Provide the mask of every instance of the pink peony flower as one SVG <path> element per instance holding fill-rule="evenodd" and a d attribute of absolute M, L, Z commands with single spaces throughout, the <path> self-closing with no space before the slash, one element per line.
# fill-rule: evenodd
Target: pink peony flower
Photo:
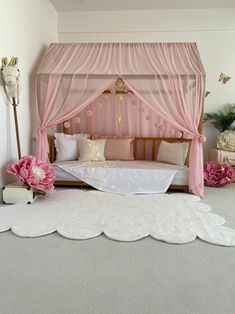
<path fill-rule="evenodd" d="M 7 169 L 8 173 L 10 173 L 18 177 L 22 182 L 35 189 L 46 193 L 52 191 L 54 188 L 53 184 L 55 177 L 55 172 L 53 168 L 47 163 L 36 159 L 36 157 L 29 155 L 22 157 L 19 161 L 8 166 Z"/>
<path fill-rule="evenodd" d="M 230 183 L 234 181 L 235 179 L 235 171 L 231 165 L 231 164 L 223 162 L 212 161 L 205 163 L 204 170 L 204 181 L 205 185 L 215 187 L 219 187 Z"/>

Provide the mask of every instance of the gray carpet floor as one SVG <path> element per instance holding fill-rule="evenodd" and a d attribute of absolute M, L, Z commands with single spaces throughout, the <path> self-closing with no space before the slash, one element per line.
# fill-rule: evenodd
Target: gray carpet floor
<path fill-rule="evenodd" d="M 235 248 L 226 248 L 213 245 L 197 240 L 192 243 L 184 245 L 172 245 L 155 240 L 149 237 L 132 243 L 123 243 L 110 240 L 103 236 L 84 241 L 68 240 L 55 233 L 44 237 L 32 239 L 20 238 L 10 232 L 0 233 L 0 314 L 164 314 L 235 314 Z M 214 212 L 224 216 L 229 227 L 235 228 L 235 184 L 220 189 L 206 188 L 206 196 L 204 201 L 212 205 Z"/>

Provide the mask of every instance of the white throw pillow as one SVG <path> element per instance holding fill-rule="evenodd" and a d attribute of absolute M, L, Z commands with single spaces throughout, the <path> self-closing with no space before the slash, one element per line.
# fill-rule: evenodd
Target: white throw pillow
<path fill-rule="evenodd" d="M 56 157 L 56 161 L 62 161 L 77 160 L 79 154 L 78 150 L 77 141 L 79 139 L 87 140 L 86 139 L 90 138 L 90 134 L 78 134 L 70 135 L 62 133 L 55 133 L 55 145 L 57 154 Z"/>
<path fill-rule="evenodd" d="M 157 156 L 157 161 L 162 162 L 178 165 L 185 165 L 188 149 L 188 143 L 170 143 L 163 141 L 161 141 Z"/>
<path fill-rule="evenodd" d="M 77 159 L 81 162 L 92 161 L 103 161 L 105 160 L 104 153 L 105 144 L 106 140 L 105 139 L 97 140 L 80 140 L 79 138 L 78 143 L 79 155 L 79 159 Z"/>

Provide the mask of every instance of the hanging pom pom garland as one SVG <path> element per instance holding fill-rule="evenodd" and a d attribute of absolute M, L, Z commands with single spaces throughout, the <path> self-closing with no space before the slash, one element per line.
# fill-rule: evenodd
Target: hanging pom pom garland
<path fill-rule="evenodd" d="M 81 121 L 80 117 L 76 117 L 75 120 L 75 122 L 76 124 L 80 124 Z"/>
<path fill-rule="evenodd" d="M 90 110 L 89 109 L 86 113 L 89 118 L 93 116 L 93 112 Z"/>
<path fill-rule="evenodd" d="M 64 122 L 64 127 L 66 128 L 70 128 L 70 123 L 67 121 Z"/>

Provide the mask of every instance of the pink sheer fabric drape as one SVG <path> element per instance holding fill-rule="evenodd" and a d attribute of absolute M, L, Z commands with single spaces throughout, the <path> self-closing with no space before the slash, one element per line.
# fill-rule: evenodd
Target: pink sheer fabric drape
<path fill-rule="evenodd" d="M 206 139 L 199 133 L 198 128 L 199 123 L 203 106 L 203 101 L 204 89 L 197 91 L 197 86 L 203 86 L 200 76 L 196 76 L 194 79 L 195 84 L 191 85 L 185 82 L 185 86 L 184 86 L 182 77 L 168 79 L 164 82 L 163 80 L 156 77 L 155 80 L 158 81 L 154 86 L 156 88 L 162 84 L 167 89 L 173 91 L 169 93 L 156 92 L 156 89 L 151 89 L 151 80 L 144 80 L 141 82 L 138 80 L 131 79 L 126 79 L 126 83 L 138 96 L 141 100 L 147 104 L 174 127 L 183 132 L 185 137 L 192 139 L 189 162 L 189 185 L 190 189 L 193 193 L 202 197 L 204 185 L 203 180 L 203 151 L 202 144 Z M 202 99 L 199 103 L 198 99 Z"/>
<path fill-rule="evenodd" d="M 63 123 L 66 133 L 72 134 L 79 133 L 88 133 L 92 135 L 121 136 L 144 137 L 182 137 L 182 132 L 180 132 L 172 126 L 172 124 L 168 123 L 161 117 L 159 117 L 158 113 L 150 108 L 144 103 L 134 94 L 128 94 L 122 95 L 122 100 L 120 101 L 118 94 L 102 94 L 97 99 L 82 110 L 75 116 Z"/>
<path fill-rule="evenodd" d="M 109 86 L 114 83 L 115 79 L 119 76 L 123 78 L 129 88 L 133 90 L 137 96 L 155 112 L 174 127 L 193 139 L 190 156 L 189 186 L 191 191 L 198 195 L 203 196 L 203 173 L 202 144 L 203 138 L 198 131 L 198 126 L 202 111 L 205 88 L 205 75 L 198 51 L 195 43 L 183 43 L 117 44 L 110 44 L 52 44 L 47 51 L 37 72 L 38 133 L 37 148 L 37 156 L 43 160 L 47 159 L 48 147 L 46 133 L 46 129 L 73 117 L 93 101 Z"/>
<path fill-rule="evenodd" d="M 108 87 L 114 83 L 114 79 L 110 78 L 100 78 L 95 81 L 84 78 L 69 76 L 53 76 L 48 79 L 47 77 L 40 77 L 37 81 L 37 92 L 39 93 L 38 100 L 40 102 L 40 97 L 45 98 L 43 102 L 43 106 L 38 106 L 38 119 L 40 122 L 37 135 L 36 154 L 38 158 L 44 161 L 48 160 L 48 151 L 47 128 L 52 128 L 75 115 L 93 101 Z"/>

